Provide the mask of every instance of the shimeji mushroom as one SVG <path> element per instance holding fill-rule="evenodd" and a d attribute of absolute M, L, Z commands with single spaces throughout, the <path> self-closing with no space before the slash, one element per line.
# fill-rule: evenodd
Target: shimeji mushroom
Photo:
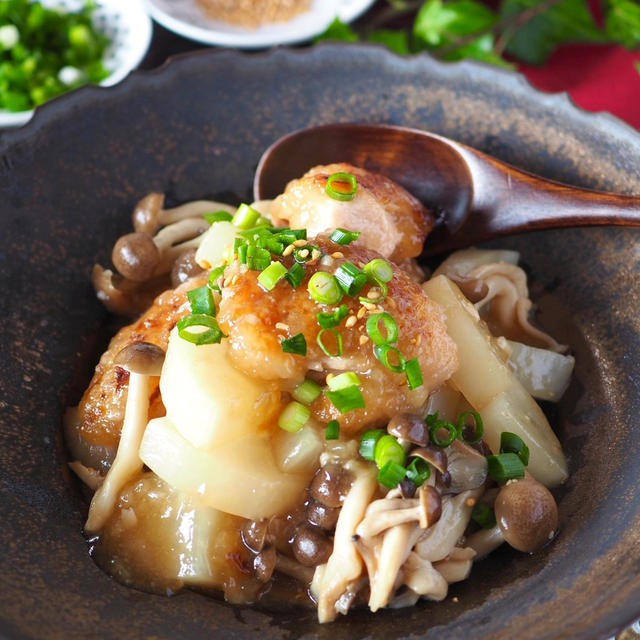
<path fill-rule="evenodd" d="M 500 490 L 495 500 L 494 507 L 496 519 L 496 524 L 493 528 L 480 530 L 469 536 L 467 544 L 475 550 L 479 557 L 483 557 L 499 546 L 504 541 L 517 550 L 529 553 L 539 550 L 553 539 L 557 531 L 558 513 L 556 502 L 549 490 L 528 474 L 524 479 L 508 481 Z"/>
<path fill-rule="evenodd" d="M 117 498 L 124 485 L 142 468 L 143 464 L 139 456 L 139 447 L 148 419 L 149 397 L 149 377 L 160 375 L 165 354 L 161 348 L 146 342 L 136 342 L 125 347 L 115 356 L 114 363 L 129 371 L 129 383 L 123 424 L 116 457 L 103 482 L 94 495 L 90 507 L 85 529 L 89 532 L 95 532 L 101 529 L 111 514 Z"/>

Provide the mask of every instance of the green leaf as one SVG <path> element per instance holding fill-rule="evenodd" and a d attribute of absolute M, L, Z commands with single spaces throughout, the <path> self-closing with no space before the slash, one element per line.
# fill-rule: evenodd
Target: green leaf
<path fill-rule="evenodd" d="M 358 35 L 348 24 L 344 23 L 338 18 L 336 17 L 323 33 L 316 37 L 315 41 L 323 40 L 342 41 L 347 41 L 356 42 L 360 39 Z"/>
<path fill-rule="evenodd" d="M 408 35 L 405 31 L 398 29 L 380 29 L 369 34 L 367 39 L 372 42 L 383 44 L 390 49 L 390 50 L 400 54 L 406 54 L 410 53 Z"/>
<path fill-rule="evenodd" d="M 517 30 L 508 42 L 507 51 L 519 60 L 532 64 L 543 64 L 556 47 L 565 42 L 602 42 L 606 40 L 604 33 L 597 26 L 588 8 L 586 0 L 563 0 L 533 17 Z M 501 13 L 503 18 L 509 18 L 526 11 L 534 10 L 540 4 L 540 0 L 502 0 Z"/>
<path fill-rule="evenodd" d="M 450 2 L 443 2 L 443 0 L 427 0 L 421 7 L 416 16 L 413 27 L 413 33 L 416 38 L 423 41 L 428 47 L 440 47 L 451 43 L 455 38 L 478 32 L 489 28 L 497 22 L 497 15 L 484 5 L 474 0 L 454 0 Z"/>
<path fill-rule="evenodd" d="M 514 68 L 514 65 L 508 62 L 498 55 L 494 50 L 494 37 L 492 33 L 487 33 L 474 40 L 459 47 L 447 53 L 443 58 L 446 60 L 459 60 L 467 58 L 471 58 L 507 68 Z"/>
<path fill-rule="evenodd" d="M 610 39 L 630 49 L 634 48 L 640 45 L 640 4 L 633 0 L 609 0 L 605 9 L 605 32 Z"/>

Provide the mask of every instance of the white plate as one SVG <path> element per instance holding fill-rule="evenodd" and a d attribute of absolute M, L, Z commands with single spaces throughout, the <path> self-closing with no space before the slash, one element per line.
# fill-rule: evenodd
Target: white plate
<path fill-rule="evenodd" d="M 96 7 L 93 21 L 96 29 L 110 37 L 111 43 L 105 53 L 103 64 L 111 74 L 99 84 L 106 86 L 116 84 L 141 62 L 150 44 L 152 33 L 152 24 L 141 0 L 96 0 Z M 18 112 L 10 112 L 0 109 L 0 127 L 18 126 L 27 122 L 33 115 L 33 110 Z M 76 11 L 83 7 L 84 0 L 41 0 L 43 5 L 50 7 L 61 7 L 67 10 Z"/>
<path fill-rule="evenodd" d="M 291 44 L 307 40 L 323 32 L 337 15 L 343 22 L 351 22 L 369 8 L 375 0 L 312 0 L 310 9 L 286 22 L 271 23 L 252 28 L 247 28 L 209 18 L 196 0 L 146 0 L 147 6 L 153 18 L 164 27 L 187 38 L 206 44 L 250 49 L 267 47 L 282 44 Z"/>

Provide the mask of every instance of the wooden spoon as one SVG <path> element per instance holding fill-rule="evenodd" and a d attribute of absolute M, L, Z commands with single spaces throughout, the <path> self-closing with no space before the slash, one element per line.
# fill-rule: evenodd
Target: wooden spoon
<path fill-rule="evenodd" d="M 436 215 L 436 226 L 425 242 L 425 254 L 465 247 L 491 238 L 532 230 L 585 225 L 640 225 L 640 196 L 619 195 L 574 187 L 542 178 L 511 166 L 468 146 L 432 133 L 396 126 L 353 123 L 321 125 L 297 131 L 278 140 L 264 152 L 257 168 L 254 184 L 255 199 L 272 198 L 281 193 L 289 180 L 299 177 L 314 165 L 335 162 L 347 162 L 388 176 L 404 186 Z"/>

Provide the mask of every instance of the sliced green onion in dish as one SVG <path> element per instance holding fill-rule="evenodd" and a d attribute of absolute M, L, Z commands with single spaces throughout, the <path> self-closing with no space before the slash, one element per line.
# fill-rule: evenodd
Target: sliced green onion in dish
<path fill-rule="evenodd" d="M 243 202 L 238 208 L 232 219 L 232 223 L 238 228 L 247 230 L 255 226 L 258 221 L 262 218 L 260 212 Z"/>
<path fill-rule="evenodd" d="M 479 413 L 475 411 L 465 411 L 460 414 L 457 423 L 457 428 L 459 436 L 464 442 L 471 444 L 479 442 L 482 438 L 484 433 L 483 422 Z M 473 417 L 475 427 L 473 431 L 472 437 L 466 438 L 465 431 L 467 427 L 466 421 L 468 416 Z"/>
<path fill-rule="evenodd" d="M 362 457 L 367 460 L 373 460 L 376 442 L 387 433 L 385 429 L 373 429 L 363 432 L 360 438 L 359 452 Z"/>
<path fill-rule="evenodd" d="M 342 413 L 345 413 L 352 410 L 365 407 L 365 402 L 361 391 L 357 385 L 353 385 L 333 391 L 329 390 L 325 390 L 325 394 L 336 408 Z"/>
<path fill-rule="evenodd" d="M 406 469 L 406 477 L 408 478 L 418 487 L 428 480 L 431 475 L 431 467 L 426 461 L 418 457 L 413 457 Z"/>
<path fill-rule="evenodd" d="M 385 300 L 388 294 L 388 288 L 385 282 L 378 281 L 374 281 L 373 285 L 368 291 L 366 296 L 359 296 L 359 300 L 362 302 L 367 302 L 373 304 L 378 304 Z M 376 287 L 380 291 L 376 293 Z"/>
<path fill-rule="evenodd" d="M 390 489 L 396 487 L 404 478 L 406 474 L 406 470 L 404 467 L 393 460 L 388 460 L 383 467 L 379 469 L 377 476 L 378 482 Z"/>
<path fill-rule="evenodd" d="M 423 378 L 421 368 L 417 358 L 413 358 L 405 362 L 405 372 L 407 379 L 407 384 L 411 390 L 415 389 L 423 385 Z"/>
<path fill-rule="evenodd" d="M 494 509 L 488 504 L 484 502 L 477 502 L 473 507 L 471 514 L 471 518 L 481 527 L 487 529 L 491 529 L 496 525 L 496 521 Z"/>
<path fill-rule="evenodd" d="M 402 353 L 396 347 L 386 344 L 375 345 L 373 350 L 376 357 L 386 368 L 396 373 L 400 373 L 404 371 L 406 366 L 406 360 Z"/>
<path fill-rule="evenodd" d="M 280 262 L 273 262 L 268 266 L 259 274 L 257 279 L 260 285 L 262 285 L 268 291 L 272 290 L 281 279 L 284 278 L 287 272 L 287 268 Z"/>
<path fill-rule="evenodd" d="M 511 479 L 517 479 L 525 477 L 525 466 L 518 455 L 514 453 L 500 453 L 500 454 L 487 456 L 488 468 L 488 473 L 492 479 L 499 483 L 503 483 Z"/>
<path fill-rule="evenodd" d="M 352 371 L 347 371 L 329 378 L 327 382 L 329 389 L 333 391 L 346 388 L 354 385 L 359 386 L 361 382 L 356 373 Z"/>
<path fill-rule="evenodd" d="M 342 335 L 334 328 L 323 328 L 317 333 L 316 341 L 319 347 L 320 347 L 324 354 L 330 357 L 338 357 L 342 355 L 343 351 Z M 330 346 L 325 343 L 329 335 L 332 335 L 334 344 L 332 351 Z"/>
<path fill-rule="evenodd" d="M 307 351 L 307 345 L 305 337 L 301 332 L 291 337 L 284 339 L 281 344 L 282 350 L 284 352 L 292 353 L 298 355 L 306 355 Z"/>
<path fill-rule="evenodd" d="M 530 452 L 528 447 L 518 435 L 510 432 L 502 432 L 500 442 L 500 453 L 515 453 L 526 467 L 528 465 Z"/>
<path fill-rule="evenodd" d="M 248 245 L 246 249 L 246 264 L 249 269 L 262 271 L 271 265 L 271 255 L 269 250 L 261 248 L 256 245 Z"/>
<path fill-rule="evenodd" d="M 336 228 L 329 236 L 332 241 L 336 243 L 344 246 L 349 244 L 354 241 L 359 237 L 360 233 L 359 231 L 351 231 L 341 228 Z"/>
<path fill-rule="evenodd" d="M 284 250 L 285 244 L 273 237 L 264 236 L 260 237 L 256 241 L 256 246 L 266 250 L 270 253 L 278 255 L 282 255 Z"/>
<path fill-rule="evenodd" d="M 210 224 L 221 221 L 226 221 L 231 222 L 233 219 L 233 215 L 229 212 L 225 210 L 219 210 L 212 212 L 203 214 L 204 219 Z"/>
<path fill-rule="evenodd" d="M 330 328 L 339 324 L 348 314 L 348 309 L 346 304 L 341 304 L 338 308 L 330 312 L 318 312 L 316 316 L 318 324 L 323 328 Z"/>
<path fill-rule="evenodd" d="M 216 320 L 213 316 L 205 314 L 191 314 L 180 319 L 176 324 L 179 336 L 187 341 L 197 345 L 220 343 L 222 338 L 226 336 L 220 328 Z"/>
<path fill-rule="evenodd" d="M 339 201 L 347 201 L 352 200 L 356 193 L 357 187 L 357 181 L 355 176 L 348 172 L 337 172 L 330 175 L 327 179 L 325 187 L 325 192 L 332 198 Z"/>
<path fill-rule="evenodd" d="M 287 272 L 284 277 L 294 289 L 298 287 L 301 283 L 305 276 L 305 270 L 303 266 L 298 262 L 294 262 Z"/>
<path fill-rule="evenodd" d="M 382 258 L 374 258 L 363 267 L 363 270 L 372 280 L 387 283 L 393 278 L 393 269 L 390 263 Z"/>
<path fill-rule="evenodd" d="M 368 316 L 365 327 L 368 335 L 376 345 L 387 345 L 395 343 L 398 340 L 399 332 L 397 324 L 394 318 L 387 312 L 381 312 L 379 313 L 373 313 Z M 384 330 L 384 335 L 380 329 L 380 322 Z"/>
<path fill-rule="evenodd" d="M 367 275 L 355 265 L 349 261 L 345 261 L 336 269 L 335 276 L 342 290 L 348 295 L 352 297 L 357 296 L 362 288 L 368 281 Z"/>
<path fill-rule="evenodd" d="M 309 293 L 314 300 L 323 304 L 327 304 L 331 305 L 336 304 L 341 300 L 343 294 L 337 279 L 329 273 L 322 271 L 318 271 L 310 277 L 307 287 Z"/>
<path fill-rule="evenodd" d="M 220 266 L 213 268 L 210 273 L 208 283 L 209 288 L 221 294 L 220 280 L 223 275 L 227 265 L 220 265 Z"/>
<path fill-rule="evenodd" d="M 403 465 L 405 461 L 405 451 L 403 447 L 394 436 L 387 434 L 379 438 L 375 444 L 374 455 L 374 460 L 377 466 L 381 469 L 390 459 L 401 465 Z"/>
<path fill-rule="evenodd" d="M 431 441 L 437 446 L 443 448 L 450 445 L 458 436 L 458 431 L 456 426 L 449 421 L 437 419 L 437 414 L 433 414 L 436 418 L 430 420 L 431 416 L 427 416 L 427 424 L 429 427 L 429 433 Z M 442 435 L 442 430 L 446 430 L 446 435 Z"/>
<path fill-rule="evenodd" d="M 312 380 L 307 378 L 296 387 L 292 393 L 293 398 L 302 404 L 309 405 L 321 394 L 322 388 L 319 384 Z"/>
<path fill-rule="evenodd" d="M 187 292 L 187 297 L 189 301 L 191 310 L 193 314 L 203 314 L 212 316 L 216 316 L 216 309 L 212 291 L 207 284 L 194 289 Z"/>
<path fill-rule="evenodd" d="M 278 423 L 279 427 L 290 432 L 297 432 L 306 424 L 310 417 L 311 413 L 308 407 L 296 401 L 291 401 L 284 409 L 279 416 Z"/>
<path fill-rule="evenodd" d="M 312 244 L 308 244 L 299 247 L 295 247 L 292 254 L 295 261 L 303 264 L 310 261 L 315 258 L 318 254 L 319 249 L 318 245 Z"/>
<path fill-rule="evenodd" d="M 336 420 L 332 420 L 326 425 L 325 436 L 325 440 L 334 440 L 339 439 L 340 431 L 340 423 Z"/>

